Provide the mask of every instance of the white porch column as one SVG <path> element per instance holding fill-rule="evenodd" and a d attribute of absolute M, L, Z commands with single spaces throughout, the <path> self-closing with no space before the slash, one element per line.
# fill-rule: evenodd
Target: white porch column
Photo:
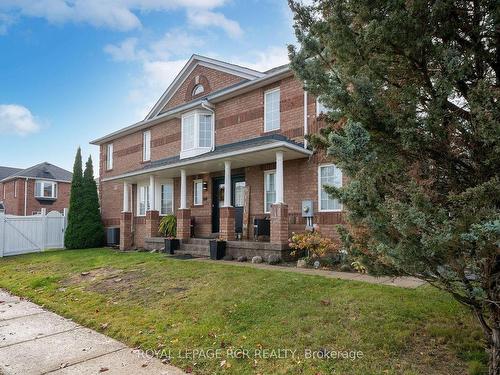
<path fill-rule="evenodd" d="M 181 169 L 181 178 L 180 197 L 180 209 L 186 209 L 187 207 L 187 190 L 186 171 L 183 169 Z"/>
<path fill-rule="evenodd" d="M 123 185 L 123 211 L 121 212 L 130 212 L 130 208 L 129 189 L 129 184 L 126 182 L 124 182 Z"/>
<path fill-rule="evenodd" d="M 149 209 L 150 211 L 154 211 L 155 209 L 155 176 L 153 175 L 150 176 L 149 193 Z"/>
<path fill-rule="evenodd" d="M 231 161 L 225 161 L 224 164 L 225 168 L 224 189 L 224 207 L 231 207 L 231 193 L 232 195 L 231 188 Z"/>
<path fill-rule="evenodd" d="M 281 151 L 277 151 L 276 154 L 276 199 L 275 203 L 279 204 L 280 203 L 284 203 L 284 198 L 283 165 L 283 152 Z"/>

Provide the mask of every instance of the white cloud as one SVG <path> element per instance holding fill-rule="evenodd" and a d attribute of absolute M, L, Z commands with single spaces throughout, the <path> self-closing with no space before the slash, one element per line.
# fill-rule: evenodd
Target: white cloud
<path fill-rule="evenodd" d="M 206 10 L 215 8 L 225 4 L 226 0 L 114 0 L 110 1 L 96 0 L 0 0 L 0 10 L 4 13 L 9 12 L 29 17 L 36 17 L 45 19 L 49 22 L 58 24 L 70 22 L 85 23 L 98 27 L 105 27 L 122 31 L 132 30 L 142 27 L 141 22 L 134 12 L 139 11 L 143 12 L 152 11 L 167 11 L 181 8 Z"/>
<path fill-rule="evenodd" d="M 0 133 L 14 133 L 20 135 L 27 135 L 36 132 L 40 129 L 40 125 L 38 121 L 26 107 L 20 105 L 10 104 L 0 104 Z"/>
<path fill-rule="evenodd" d="M 109 44 L 104 47 L 104 51 L 110 55 L 115 61 L 132 61 L 138 59 L 137 52 L 137 46 L 138 38 L 127 38 L 117 45 Z"/>
<path fill-rule="evenodd" d="M 192 27 L 201 28 L 209 27 L 211 26 L 218 27 L 224 30 L 230 37 L 235 38 L 242 36 L 243 32 L 238 22 L 231 20 L 227 18 L 221 13 L 214 12 L 207 10 L 188 10 L 187 14 L 189 23 Z"/>
<path fill-rule="evenodd" d="M 265 71 L 272 68 L 289 63 L 287 48 L 285 47 L 272 46 L 264 50 L 260 50 L 254 51 L 249 54 L 249 58 L 243 59 L 240 57 L 236 57 L 232 60 L 230 62 L 250 68 L 259 71 Z"/>

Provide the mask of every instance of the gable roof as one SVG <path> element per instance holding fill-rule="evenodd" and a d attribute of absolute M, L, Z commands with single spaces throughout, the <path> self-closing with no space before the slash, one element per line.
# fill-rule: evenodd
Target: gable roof
<path fill-rule="evenodd" d="M 153 107 L 146 117 L 145 120 L 151 119 L 156 116 L 167 103 L 173 95 L 196 67 L 200 65 L 241 77 L 245 80 L 250 80 L 264 76 L 265 74 L 261 72 L 234 64 L 229 63 L 219 60 L 199 55 L 193 54 L 176 77 Z"/>
<path fill-rule="evenodd" d="M 22 170 L 23 169 L 17 168 L 0 166 L 0 180 L 1 180 L 9 176 Z"/>
<path fill-rule="evenodd" d="M 19 169 L 7 176 L 0 179 L 0 181 L 6 181 L 15 178 L 21 178 L 44 179 L 53 180 L 63 182 L 71 182 L 72 178 L 72 173 L 66 170 L 56 166 L 47 162 L 41 163 L 23 170 Z"/>

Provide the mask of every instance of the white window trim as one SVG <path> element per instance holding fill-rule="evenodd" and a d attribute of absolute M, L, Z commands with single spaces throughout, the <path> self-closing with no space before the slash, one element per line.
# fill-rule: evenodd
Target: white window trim
<path fill-rule="evenodd" d="M 193 181 L 193 206 L 202 206 L 203 204 L 203 179 L 197 179 Z M 200 201 L 199 203 L 196 203 L 196 185 L 199 183 L 201 183 L 202 187 Z"/>
<path fill-rule="evenodd" d="M 155 200 L 156 210 L 158 211 L 161 216 L 169 215 L 174 213 L 174 204 L 175 206 L 174 197 L 174 183 L 172 179 L 162 179 L 164 180 L 160 180 L 156 181 L 155 186 L 155 196 L 156 194 Z M 163 212 L 162 210 L 161 199 L 161 193 L 162 185 L 169 185 L 171 186 L 172 194 L 172 212 Z"/>
<path fill-rule="evenodd" d="M 181 118 L 181 148 L 180 159 L 196 156 L 202 154 L 209 152 L 213 149 L 214 143 L 215 116 L 212 112 L 204 110 L 196 110 L 183 114 Z M 199 147 L 200 123 L 200 115 L 211 115 L 211 145 L 207 147 Z M 191 116 L 194 116 L 194 145 L 192 148 L 184 149 L 184 119 Z"/>
<path fill-rule="evenodd" d="M 263 180 L 264 188 L 264 213 L 269 213 L 272 211 L 266 211 L 267 205 L 268 201 L 267 203 L 266 185 L 267 175 L 272 174 L 272 173 L 276 174 L 276 170 L 275 169 L 273 170 L 268 170 L 264 171 L 264 182 Z M 274 204 L 275 202 L 271 203 Z M 276 176 L 275 177 L 276 179 Z"/>
<path fill-rule="evenodd" d="M 145 210 L 144 214 L 140 214 L 140 196 L 141 188 L 143 187 L 150 188 L 149 182 L 144 182 L 137 184 L 136 195 L 136 209 L 137 207 L 136 216 L 139 217 L 145 217 L 148 210 L 149 199 L 146 200 L 145 205 Z M 148 196 L 150 193 L 152 192 L 148 192 Z"/>
<path fill-rule="evenodd" d="M 106 170 L 112 170 L 113 168 L 113 156 L 114 148 L 113 143 L 108 143 L 106 146 Z"/>
<path fill-rule="evenodd" d="M 58 193 L 57 184 L 58 183 L 54 181 L 40 180 L 35 180 L 35 184 L 34 193 L 35 198 L 44 199 L 57 199 Z M 46 198 L 43 194 L 45 184 L 49 184 L 52 185 L 52 196 Z M 41 183 L 41 196 L 36 195 L 36 185 L 37 183 Z"/>
<path fill-rule="evenodd" d="M 277 87 L 277 88 L 265 91 L 264 94 L 264 132 L 268 132 L 280 130 L 281 128 L 281 110 L 280 112 L 281 92 L 280 95 L 278 113 L 279 115 L 278 128 L 272 129 L 267 129 L 267 111 L 266 96 L 269 94 L 276 92 L 280 92 L 280 87 Z"/>
<path fill-rule="evenodd" d="M 317 97 L 316 100 L 316 116 L 318 116 L 322 114 L 326 114 L 327 109 L 325 105 L 320 102 L 319 97 Z M 324 110 L 322 111 L 320 111 L 320 106 L 323 107 Z"/>
<path fill-rule="evenodd" d="M 152 131 L 148 130 L 143 132 L 143 149 L 142 147 L 143 152 L 142 153 L 143 157 L 143 161 L 150 161 L 151 159 L 151 132 Z"/>
<path fill-rule="evenodd" d="M 342 170 L 332 163 L 328 163 L 330 164 L 320 164 L 318 167 L 317 174 L 318 174 L 317 178 L 318 192 L 318 211 L 321 212 L 339 212 L 343 211 L 343 204 L 339 201 L 340 208 L 338 209 L 332 209 L 330 210 L 321 208 L 321 192 L 322 188 L 321 181 L 321 168 L 323 167 L 327 167 L 332 166 L 340 170 L 341 174 L 341 182 L 340 187 L 344 186 L 343 185 L 343 174 Z"/>

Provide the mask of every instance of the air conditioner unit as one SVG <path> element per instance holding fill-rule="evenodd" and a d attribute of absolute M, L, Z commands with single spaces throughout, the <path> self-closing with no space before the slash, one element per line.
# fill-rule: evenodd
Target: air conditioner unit
<path fill-rule="evenodd" d="M 112 228 L 107 228 L 106 231 L 106 238 L 107 246 L 114 246 L 119 245 L 120 239 L 120 229 L 119 227 L 116 227 Z"/>

